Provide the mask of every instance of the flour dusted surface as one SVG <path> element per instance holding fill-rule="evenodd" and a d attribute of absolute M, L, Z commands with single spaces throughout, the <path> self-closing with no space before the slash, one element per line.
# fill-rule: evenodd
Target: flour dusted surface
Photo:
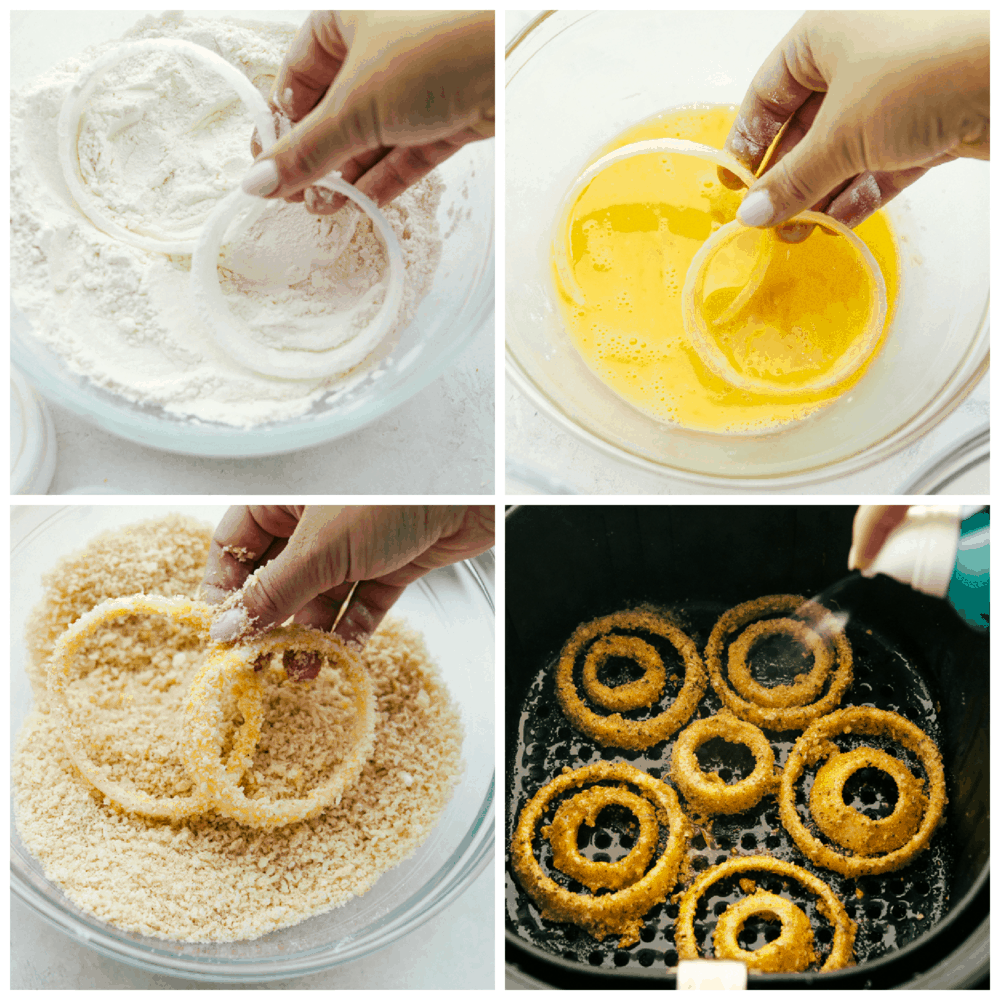
<path fill-rule="evenodd" d="M 313 820 L 264 833 L 209 814 L 174 824 L 127 815 L 113 809 L 74 770 L 42 695 L 18 736 L 12 768 L 17 826 L 23 842 L 42 863 L 47 874 L 76 904 L 120 928 L 155 937 L 193 941 L 232 941 L 257 937 L 342 905 L 371 887 L 381 875 L 413 853 L 439 819 L 460 774 L 461 723 L 419 636 L 399 621 L 387 621 L 369 643 L 364 656 L 376 690 L 378 716 L 374 753 L 359 781 L 338 805 Z M 140 787 L 158 786 L 160 773 L 178 794 L 184 785 L 176 755 L 176 734 L 187 685 L 201 660 L 190 648 L 197 639 L 141 621 L 124 624 L 76 690 L 77 703 L 95 737 L 95 755 L 119 776 L 131 775 Z M 141 590 L 195 595 L 210 531 L 190 520 L 174 517 L 104 534 L 82 552 L 66 558 L 46 580 L 46 598 L 29 621 L 30 674 L 37 693 L 44 660 L 62 627 L 108 596 Z M 266 680 L 265 723 L 247 787 L 275 796 L 300 794 L 334 758 L 347 727 L 339 675 L 326 666 L 314 683 L 290 682 L 274 670 Z M 144 722 L 139 730 L 124 724 L 126 704 Z"/>
<path fill-rule="evenodd" d="M 102 233 L 76 208 L 60 174 L 55 127 L 64 97 L 83 70 L 117 43 L 106 43 L 60 65 L 13 95 L 11 114 L 11 278 L 13 299 L 30 320 L 37 337 L 56 351 L 73 371 L 137 403 L 154 405 L 178 416 L 242 426 L 300 417 L 346 383 L 342 377 L 300 382 L 272 379 L 247 371 L 220 352 L 188 299 L 190 257 L 143 252 Z M 165 235 L 182 234 L 201 224 L 219 199 L 236 185 L 252 162 L 248 146 L 254 123 L 240 101 L 215 74 L 167 54 L 149 59 L 130 59 L 109 72 L 89 104 L 78 142 L 85 185 L 123 227 Z M 257 254 L 236 246 L 223 264 L 224 286 L 240 318 L 261 343 L 309 344 L 346 310 L 368 299 L 377 304 L 384 293 L 385 261 L 369 220 L 346 210 L 345 219 L 323 227 L 298 204 L 268 211 Z M 238 67 L 266 95 L 295 30 L 292 26 L 166 15 L 145 18 L 124 38 L 178 37 L 207 47 Z M 435 215 L 443 187 L 431 174 L 384 209 L 403 249 L 406 279 L 397 331 L 408 325 L 431 286 L 442 246 Z M 270 249 L 274 267 L 262 267 Z"/>

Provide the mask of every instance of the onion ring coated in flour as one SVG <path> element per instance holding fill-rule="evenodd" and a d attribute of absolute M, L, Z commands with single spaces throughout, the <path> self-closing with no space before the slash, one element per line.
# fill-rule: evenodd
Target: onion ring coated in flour
<path fill-rule="evenodd" d="M 201 794 L 218 813 L 251 827 L 271 828 L 311 818 L 326 808 L 339 803 L 345 790 L 355 783 L 372 752 L 375 722 L 375 696 L 371 681 L 359 657 L 340 637 L 303 626 L 293 625 L 275 629 L 260 637 L 226 648 L 221 647 L 211 651 L 192 684 L 186 711 L 183 746 L 185 763 Z M 354 689 L 355 715 L 351 748 L 326 781 L 308 796 L 285 799 L 247 798 L 239 783 L 239 777 L 223 766 L 218 756 L 221 694 L 230 678 L 245 679 L 253 676 L 255 664 L 260 657 L 288 650 L 319 653 L 343 668 Z"/>
<path fill-rule="evenodd" d="M 869 874 L 878 875 L 900 869 L 927 847 L 931 836 L 942 820 L 946 797 L 944 770 L 940 752 L 932 740 L 915 725 L 896 713 L 868 707 L 851 707 L 834 712 L 810 725 L 795 743 L 784 769 L 779 792 L 779 804 L 781 821 L 801 851 L 815 863 L 849 877 Z M 807 830 L 798 813 L 795 802 L 795 786 L 805 767 L 833 754 L 837 750 L 829 738 L 840 733 L 890 737 L 918 756 L 925 770 L 930 787 L 930 795 L 916 831 L 904 845 L 879 856 L 845 855 L 825 844 Z M 836 769 L 826 777 L 832 783 L 840 778 Z M 838 829 L 845 824 L 842 816 L 830 829 Z M 854 838 L 863 834 L 864 824 L 857 824 L 862 834 L 855 833 Z M 900 811 L 902 816 L 910 815 L 907 807 Z M 859 819 L 864 818 L 851 809 Z"/>
<path fill-rule="evenodd" d="M 158 798 L 146 792 L 125 786 L 109 778 L 104 769 L 89 761 L 87 736 L 75 726 L 66 690 L 71 680 L 71 660 L 85 640 L 93 636 L 102 625 L 137 614 L 161 615 L 194 628 L 207 635 L 213 610 L 205 604 L 180 597 L 169 598 L 140 594 L 106 601 L 78 619 L 64 631 L 55 644 L 48 668 L 47 685 L 69 754 L 84 777 L 111 801 L 126 811 L 163 819 L 178 819 L 202 812 L 208 805 L 207 797 L 196 787 L 191 796 Z M 260 734 L 260 692 L 251 685 L 238 692 L 239 704 L 245 720 L 237 736 L 236 744 L 224 769 L 242 774 L 250 753 Z M 218 745 L 212 745 L 212 752 L 218 755 Z"/>
<path fill-rule="evenodd" d="M 705 650 L 705 660 L 713 687 L 725 706 L 740 718 L 764 729 L 776 731 L 803 729 L 814 720 L 836 708 L 853 679 L 853 653 L 848 639 L 831 614 L 820 606 L 808 604 L 803 597 L 792 595 L 772 595 L 745 602 L 724 613 L 714 626 Z M 763 614 L 797 612 L 808 616 L 817 626 L 822 625 L 828 632 L 836 652 L 837 665 L 832 675 L 826 694 L 810 704 L 795 704 L 808 678 L 816 673 L 816 667 L 799 684 L 786 686 L 786 693 L 773 696 L 784 703 L 780 705 L 761 705 L 745 698 L 731 688 L 723 673 L 722 661 L 727 637 L 736 630 L 755 621 Z M 737 658 L 745 656 L 752 644 L 761 634 L 756 630 L 744 648 L 734 642 L 729 651 L 731 666 L 734 646 Z M 817 636 L 820 642 L 826 644 L 827 640 Z"/>
<path fill-rule="evenodd" d="M 738 719 L 724 711 L 715 716 L 695 721 L 680 734 L 674 747 L 670 774 L 674 783 L 690 805 L 701 815 L 732 814 L 742 812 L 757 804 L 764 795 L 776 790 L 777 782 L 774 771 L 774 753 L 765 735 L 758 727 Z M 718 775 L 702 771 L 696 755 L 697 748 L 717 735 L 728 742 L 742 744 L 750 749 L 755 759 L 755 768 L 749 776 L 733 784 L 726 784 Z"/>
<path fill-rule="evenodd" d="M 819 898 L 818 909 L 835 928 L 831 952 L 819 971 L 830 971 L 846 967 L 853 962 L 853 945 L 857 928 L 840 901 L 827 884 L 803 868 L 778 859 L 762 856 L 748 856 L 735 858 L 708 869 L 699 875 L 685 893 L 681 901 L 675 932 L 678 957 L 683 960 L 700 958 L 694 930 L 695 911 L 700 896 L 714 884 L 731 875 L 755 871 L 768 872 L 794 879 Z M 805 967 L 800 965 L 804 949 L 800 942 L 783 952 L 787 965 L 765 971 L 800 971 Z M 742 924 L 751 912 L 763 912 L 747 905 L 743 899 L 744 906 L 738 910 L 733 922 Z M 728 947 L 731 927 L 719 918 L 723 931 L 723 951 Z M 753 967 L 752 956 L 761 952 L 747 952 L 740 948 L 738 957 Z M 769 959 L 765 954 L 765 960 L 774 962 L 773 953 Z M 719 958 L 719 944 L 717 940 L 715 947 Z M 770 948 L 777 940 L 764 947 Z M 802 924 L 795 917 L 797 926 Z"/>
<path fill-rule="evenodd" d="M 567 770 L 537 791 L 521 811 L 511 843 L 512 864 L 522 886 L 539 907 L 544 920 L 575 923 L 599 941 L 610 935 L 619 935 L 619 948 L 638 942 L 645 912 L 664 900 L 673 887 L 690 838 L 690 827 L 672 787 L 625 763 L 599 762 L 573 770 Z M 666 848 L 647 873 L 639 869 L 637 855 L 632 864 L 635 881 L 620 890 L 599 896 L 578 895 L 565 888 L 546 875 L 534 854 L 533 839 L 544 812 L 559 795 L 588 784 L 603 781 L 625 782 L 643 793 L 655 809 L 657 821 L 669 824 L 669 836 Z M 588 798 L 582 807 L 588 810 L 596 799 Z M 626 860 L 633 859 L 635 848 Z"/>
<path fill-rule="evenodd" d="M 579 730 L 602 745 L 632 749 L 645 749 L 667 739 L 689 719 L 704 694 L 707 681 L 704 665 L 693 641 L 682 631 L 659 614 L 646 610 L 619 612 L 599 618 L 578 627 L 563 648 L 556 672 L 556 693 L 565 715 Z M 642 630 L 668 640 L 682 656 L 685 666 L 685 682 L 673 704 L 656 716 L 643 720 L 627 720 L 619 713 L 603 716 L 596 713 L 581 699 L 572 675 L 576 659 L 589 642 L 608 633 L 613 629 Z M 623 654 L 600 651 L 608 647 L 598 647 L 597 657 Z M 638 684 L 651 678 L 648 667 L 647 672 Z M 645 705 L 653 705 L 657 696 L 651 696 Z M 627 707 L 640 707 L 632 704 L 633 690 Z M 651 680 L 647 689 L 652 690 L 656 684 Z M 593 669 L 596 682 L 596 661 Z M 647 642 L 642 645 L 652 649 Z"/>

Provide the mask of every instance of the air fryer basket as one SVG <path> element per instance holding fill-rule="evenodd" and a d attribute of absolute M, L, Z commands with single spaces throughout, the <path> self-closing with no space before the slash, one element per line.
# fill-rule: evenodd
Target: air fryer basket
<path fill-rule="evenodd" d="M 506 705 L 507 845 L 521 805 L 564 766 L 618 758 L 665 778 L 672 744 L 637 753 L 603 748 L 572 730 L 555 700 L 550 668 L 562 645 L 579 622 L 646 601 L 679 612 L 701 651 L 719 613 L 742 601 L 772 593 L 818 594 L 845 576 L 853 506 L 662 506 L 522 506 L 509 511 L 506 535 L 507 622 Z M 750 988 L 950 988 L 976 986 L 988 973 L 989 746 L 988 731 L 988 640 L 970 631 L 947 605 L 882 577 L 872 581 L 854 580 L 836 596 L 851 616 L 848 631 L 856 658 L 855 680 L 841 704 L 896 709 L 936 739 L 944 757 L 949 801 L 945 825 L 935 835 L 928 850 L 899 872 L 850 880 L 807 863 L 777 819 L 775 797 L 769 795 L 748 815 L 715 819 L 712 839 L 696 836 L 691 845 L 696 870 L 760 848 L 818 873 L 844 901 L 858 925 L 857 967 L 828 973 L 752 975 Z M 599 943 L 572 925 L 544 922 L 514 876 L 507 853 L 507 968 L 521 976 L 561 988 L 662 988 L 675 986 L 672 934 L 677 908 L 670 900 L 649 912 L 641 942 L 629 949 L 618 949 L 615 936 Z M 781 764 L 798 732 L 771 737 Z M 714 714 L 720 704 L 710 685 L 695 716 Z"/>

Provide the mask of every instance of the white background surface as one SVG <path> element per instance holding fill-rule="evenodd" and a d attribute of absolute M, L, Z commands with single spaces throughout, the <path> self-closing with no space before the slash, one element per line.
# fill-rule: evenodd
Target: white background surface
<path fill-rule="evenodd" d="M 720 488 L 694 486 L 684 481 L 641 469 L 607 455 L 572 433 L 565 431 L 515 388 L 507 385 L 505 389 L 505 449 L 507 459 L 585 494 L 723 494 L 731 492 Z M 814 486 L 785 491 L 768 488 L 767 493 L 822 494 L 894 494 L 942 452 L 955 446 L 965 437 L 989 422 L 989 381 L 988 374 L 955 411 L 923 439 L 884 462 L 864 472 Z M 508 43 L 539 11 L 507 11 L 504 18 L 504 38 Z M 535 491 L 522 488 L 514 477 L 508 473 L 506 490 L 509 495 Z"/>
<path fill-rule="evenodd" d="M 95 428 L 66 411 L 51 407 L 59 448 L 55 478 L 48 492 L 57 494 L 85 486 L 102 486 L 128 493 L 188 495 L 251 492 L 317 494 L 492 494 L 494 490 L 494 322 L 481 328 L 475 340 L 442 376 L 392 413 L 344 439 L 291 455 L 244 459 L 207 459 L 173 455 L 134 444 Z M 160 12 L 104 11 L 99 19 L 86 12 L 17 12 L 11 13 L 11 80 L 28 80 L 91 44 L 122 34 L 143 14 Z M 235 16 L 267 18 L 266 12 L 230 12 Z M 280 18 L 294 17 L 295 12 L 286 12 Z"/>
<path fill-rule="evenodd" d="M 328 972 L 260 984 L 236 985 L 241 989 L 492 989 L 494 984 L 494 875 L 492 863 L 450 907 L 410 934 L 366 958 L 342 965 Z M 11 899 L 10 989 L 233 989 L 234 985 L 206 983 L 149 973 L 101 956 L 46 923 L 19 900 Z"/>

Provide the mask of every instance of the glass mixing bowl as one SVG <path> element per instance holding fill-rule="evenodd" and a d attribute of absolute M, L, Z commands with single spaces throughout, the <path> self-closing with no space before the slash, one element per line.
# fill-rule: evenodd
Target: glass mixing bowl
<path fill-rule="evenodd" d="M 614 458 L 696 484 L 737 488 L 802 486 L 862 471 L 906 447 L 937 425 L 972 389 L 988 368 L 989 218 L 988 167 L 976 162 L 956 162 L 933 170 L 886 207 L 899 241 L 901 288 L 888 341 L 864 377 L 849 392 L 805 421 L 765 435 L 737 436 L 697 432 L 659 421 L 629 406 L 588 368 L 563 327 L 551 273 L 551 241 L 561 199 L 596 151 L 626 128 L 668 108 L 693 104 L 739 104 L 756 69 L 798 17 L 794 12 L 573 12 L 556 12 L 537 18 L 508 45 L 506 61 L 506 371 L 513 384 L 558 424 Z"/>
<path fill-rule="evenodd" d="M 393 610 L 421 631 L 463 718 L 465 772 L 437 826 L 411 859 L 384 874 L 368 892 L 340 908 L 252 941 L 218 944 L 169 942 L 122 931 L 82 911 L 45 877 L 42 867 L 20 842 L 11 812 L 11 871 L 13 891 L 44 919 L 104 955 L 150 971 L 214 982 L 258 982 L 321 971 L 371 953 L 422 925 L 461 894 L 489 862 L 494 849 L 494 559 L 492 550 L 475 559 L 431 572 L 409 587 Z M 61 557 L 75 550 L 100 531 L 177 510 L 215 524 L 226 508 L 149 506 L 53 507 L 14 507 L 11 531 L 11 745 L 31 707 L 32 695 L 24 668 L 27 654 L 23 637 L 25 618 L 42 596 L 41 576 Z"/>
<path fill-rule="evenodd" d="M 443 373 L 494 315 L 494 141 L 469 143 L 436 169 L 446 187 L 436 215 L 444 244 L 432 287 L 410 325 L 375 351 L 370 372 L 329 401 L 317 403 L 311 412 L 297 419 L 261 424 L 248 429 L 175 417 L 157 406 L 139 406 L 71 371 L 59 356 L 34 338 L 30 323 L 11 301 L 11 359 L 38 390 L 50 400 L 98 426 L 140 444 L 184 454 L 218 457 L 246 457 L 296 451 L 347 435 L 397 408 Z M 301 23 L 304 15 L 233 12 L 231 16 Z M 121 36 L 121 24 L 110 14 L 106 39 Z M 16 88 L 29 78 L 15 74 L 11 84 Z M 44 39 L 26 39 L 44 50 Z M 192 11 L 192 17 L 214 16 Z"/>

